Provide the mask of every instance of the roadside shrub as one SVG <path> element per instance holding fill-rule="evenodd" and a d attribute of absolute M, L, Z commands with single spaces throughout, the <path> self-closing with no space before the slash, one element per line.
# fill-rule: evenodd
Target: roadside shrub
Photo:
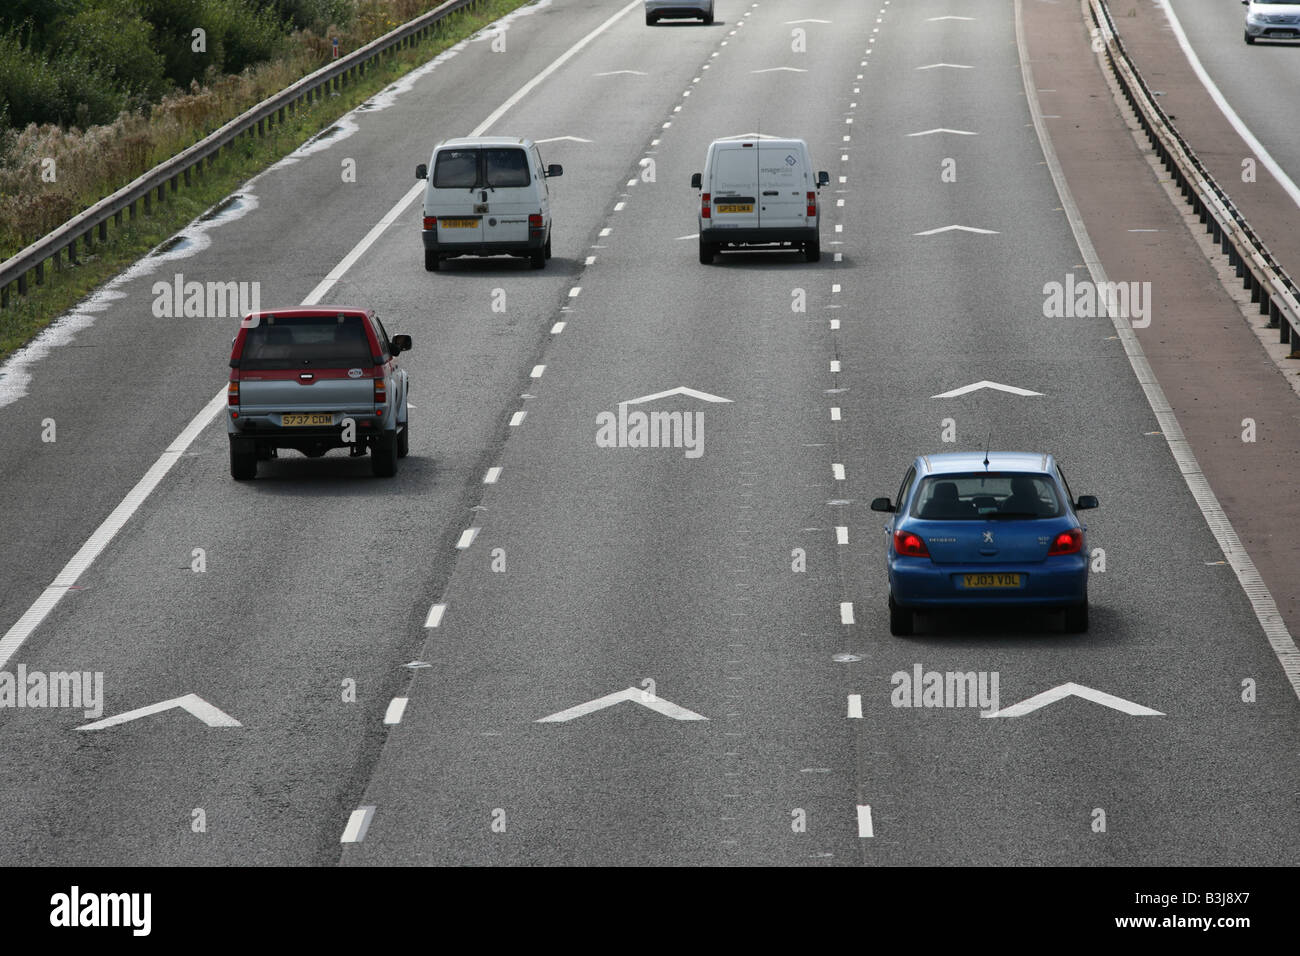
<path fill-rule="evenodd" d="M 249 66 L 272 59 L 283 49 L 290 28 L 273 7 L 259 7 L 255 0 L 207 0 L 204 4 L 204 21 L 210 30 L 209 44 L 215 32 L 223 52 L 223 67 L 226 73 L 240 73 Z"/>
<path fill-rule="evenodd" d="M 137 14 L 129 3 L 118 1 L 102 7 L 85 9 L 64 21 L 57 29 L 57 48 L 66 55 L 79 55 L 82 59 L 98 64 L 98 69 L 112 80 L 122 93 L 135 105 L 151 102 L 167 90 L 164 57 L 154 49 L 154 27 Z"/>

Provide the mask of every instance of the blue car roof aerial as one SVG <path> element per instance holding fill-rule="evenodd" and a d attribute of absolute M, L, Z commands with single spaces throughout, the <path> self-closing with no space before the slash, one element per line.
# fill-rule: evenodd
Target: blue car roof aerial
<path fill-rule="evenodd" d="M 921 475 L 927 475 L 984 471 L 986 453 L 988 461 L 987 472 L 1021 472 L 1042 474 L 1049 471 L 1053 459 L 1051 455 L 1046 453 L 974 451 L 924 455 L 919 457 Z"/>

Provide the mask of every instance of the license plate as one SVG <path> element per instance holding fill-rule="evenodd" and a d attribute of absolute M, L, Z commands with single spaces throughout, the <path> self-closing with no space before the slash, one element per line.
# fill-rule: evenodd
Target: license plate
<path fill-rule="evenodd" d="M 440 219 L 439 224 L 446 228 L 476 228 L 479 224 L 479 219 Z"/>
<path fill-rule="evenodd" d="M 721 214 L 753 213 L 753 203 L 743 203 L 741 204 L 720 204 L 716 206 L 716 211 Z"/>
<path fill-rule="evenodd" d="M 333 424 L 333 415 L 329 413 L 304 413 L 300 414 L 283 414 L 281 424 L 286 427 L 301 426 L 318 426 L 323 425 L 327 426 Z"/>
<path fill-rule="evenodd" d="M 1021 575 L 1017 573 L 979 573 L 962 575 L 964 587 L 968 589 L 977 588 L 1015 588 L 1020 586 Z"/>

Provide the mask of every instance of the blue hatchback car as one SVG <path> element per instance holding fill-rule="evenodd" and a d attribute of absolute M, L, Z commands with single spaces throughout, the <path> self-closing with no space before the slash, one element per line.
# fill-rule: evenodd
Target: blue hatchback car
<path fill-rule="evenodd" d="M 1075 512 L 1098 507 L 1098 498 L 1086 494 L 1074 500 L 1063 474 L 1050 454 L 1015 452 L 970 452 L 918 456 L 903 479 L 896 501 L 876 497 L 870 508 L 894 515 L 887 526 L 890 626 L 893 635 L 911 635 L 915 610 L 1000 606 L 1025 606 L 1065 609 L 1065 631 L 1079 634 L 1088 628 L 1087 586 L 1089 558 L 1084 529 Z"/>

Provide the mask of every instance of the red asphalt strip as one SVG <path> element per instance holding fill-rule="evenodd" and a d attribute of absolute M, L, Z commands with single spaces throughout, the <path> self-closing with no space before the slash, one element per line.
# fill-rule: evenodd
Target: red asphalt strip
<path fill-rule="evenodd" d="M 1149 328 L 1136 330 L 1143 349 L 1216 496 L 1267 585 L 1292 635 L 1300 632 L 1300 483 L 1300 400 L 1225 289 L 1183 219 L 1186 206 L 1171 203 L 1146 157 L 1152 153 L 1144 137 L 1139 150 L 1102 74 L 1078 0 L 1023 4 L 1026 40 L 1036 88 L 1043 112 L 1060 117 L 1044 119 L 1068 183 L 1109 280 L 1151 282 L 1152 316 Z M 1300 262 L 1296 206 L 1261 167 L 1248 200 L 1237 200 L 1241 157 L 1250 155 L 1192 72 L 1163 15 L 1141 3 L 1132 17 L 1127 2 L 1116 26 L 1145 76 L 1156 73 L 1176 116 L 1196 117 L 1184 134 L 1199 153 L 1198 137 L 1215 144 L 1213 171 L 1272 250 Z M 1245 418 L 1255 419 L 1256 442 L 1242 441 Z M 1079 323 L 1081 319 L 1043 319 Z M 1076 269 L 1076 280 L 1088 277 Z"/>

